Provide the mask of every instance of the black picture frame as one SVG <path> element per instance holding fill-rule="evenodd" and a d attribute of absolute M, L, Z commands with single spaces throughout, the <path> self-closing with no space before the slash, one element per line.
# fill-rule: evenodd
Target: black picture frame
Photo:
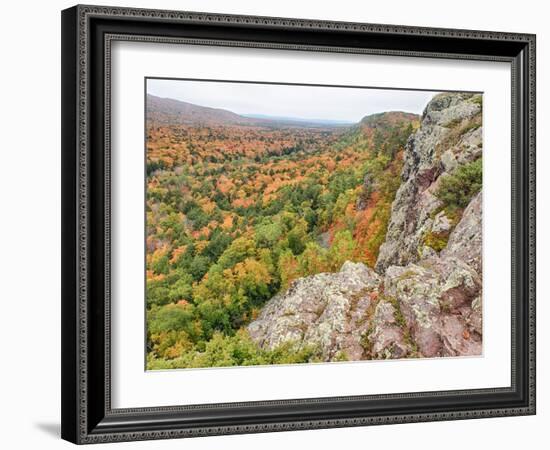
<path fill-rule="evenodd" d="M 78 5 L 62 12 L 62 438 L 78 444 L 90 443 L 353 426 L 535 414 L 535 36 L 530 34 L 428 28 L 279 18 L 243 16 Z M 126 409 L 112 409 L 110 397 L 110 199 L 109 195 L 110 177 L 109 109 L 110 93 L 110 45 L 115 39 L 165 43 L 192 42 L 197 44 L 391 55 L 510 62 L 512 69 L 512 211 L 512 360 L 511 387 L 503 388 L 306 399 L 294 399 L 258 402 Z"/>

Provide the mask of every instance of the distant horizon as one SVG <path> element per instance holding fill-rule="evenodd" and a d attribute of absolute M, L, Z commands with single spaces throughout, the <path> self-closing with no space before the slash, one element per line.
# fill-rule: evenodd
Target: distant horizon
<path fill-rule="evenodd" d="M 247 113 L 249 114 L 238 114 L 245 117 L 250 118 L 254 118 L 275 120 L 303 122 L 316 123 L 328 124 L 341 125 L 352 125 L 358 122 L 353 122 L 345 120 L 317 119 L 319 118 L 306 118 L 291 116 L 278 116 L 263 114 Z"/>
<path fill-rule="evenodd" d="M 203 81 L 172 79 L 147 79 L 146 93 L 154 96 L 184 102 L 203 107 L 226 110 L 245 117 L 331 124 L 344 126 L 360 122 L 364 117 L 374 114 L 388 112 L 400 112 L 420 115 L 428 103 L 439 91 L 430 91 L 397 89 L 386 88 L 317 86 L 309 85 L 271 84 L 251 82 Z"/>

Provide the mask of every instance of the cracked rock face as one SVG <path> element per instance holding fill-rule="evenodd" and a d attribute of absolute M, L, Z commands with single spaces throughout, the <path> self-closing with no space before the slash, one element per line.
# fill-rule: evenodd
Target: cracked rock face
<path fill-rule="evenodd" d="M 431 232 L 440 234 L 449 232 L 451 230 L 452 226 L 450 221 L 443 210 L 434 217 L 431 228 Z"/>
<path fill-rule="evenodd" d="M 404 267 L 390 266 L 383 280 L 364 264 L 346 262 L 339 273 L 324 273 L 296 280 L 287 291 L 276 296 L 266 304 L 259 316 L 248 328 L 249 335 L 263 348 L 273 349 L 282 344 L 291 342 L 299 349 L 307 346 L 316 348 L 324 361 L 343 359 L 351 360 L 480 355 L 482 350 L 481 278 L 475 270 L 463 261 L 452 256 L 444 257 L 435 256 Z"/>
<path fill-rule="evenodd" d="M 396 359 L 403 358 L 411 354 L 412 348 L 406 337 L 405 331 L 397 319 L 398 314 L 396 309 L 389 301 L 383 300 L 378 303 L 372 320 L 371 331 L 367 337 L 371 345 L 370 352 L 370 356 L 374 359 Z"/>
<path fill-rule="evenodd" d="M 441 177 L 451 172 L 459 165 L 476 159 L 482 153 L 482 131 L 481 126 L 465 132 L 457 138 L 457 143 L 451 140 L 445 145 L 457 128 L 481 112 L 481 106 L 472 101 L 473 95 L 451 93 L 437 95 L 428 105 L 423 114 L 420 128 L 410 137 L 406 145 L 402 181 L 392 205 L 392 211 L 385 242 L 381 247 L 375 268 L 381 274 L 391 265 L 403 265 L 418 261 L 422 256 L 422 241 L 427 231 L 431 229 L 434 220 L 430 215 L 442 205 L 435 195 Z"/>
<path fill-rule="evenodd" d="M 460 221 L 451 234 L 446 247 L 442 252 L 442 257 L 453 256 L 462 260 L 468 264 L 481 275 L 482 269 L 482 193 L 480 191 L 472 200 L 465 210 Z"/>
<path fill-rule="evenodd" d="M 481 292 L 481 279 L 476 271 L 462 261 L 452 257 L 444 258 L 434 257 L 415 264 L 411 264 L 405 267 L 392 266 L 387 270 L 385 280 L 385 293 L 396 300 L 404 317 L 407 329 L 421 356 L 430 357 L 440 356 L 477 355 L 481 353 L 481 336 L 469 322 L 473 309 L 472 304 Z M 460 325 L 462 336 L 456 334 Z"/>
<path fill-rule="evenodd" d="M 344 352 L 347 358 L 351 360 L 362 359 L 363 351 L 361 344 L 361 336 L 368 328 L 366 312 L 378 292 L 381 279 L 375 272 L 363 264 L 346 262 L 338 273 L 323 273 L 299 279 L 292 283 L 287 291 L 276 296 L 267 303 L 256 320 L 248 326 L 249 335 L 264 348 L 274 348 L 284 342 L 293 342 L 297 347 L 310 346 L 316 347 L 320 351 L 323 360 L 328 361 L 336 358 Z"/>

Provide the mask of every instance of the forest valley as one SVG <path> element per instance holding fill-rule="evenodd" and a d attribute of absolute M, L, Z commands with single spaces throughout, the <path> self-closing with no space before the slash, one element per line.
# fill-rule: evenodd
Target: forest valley
<path fill-rule="evenodd" d="M 227 112 L 148 95 L 146 134 L 146 259 L 147 369 L 160 369 L 313 362 L 322 360 L 316 346 L 302 346 L 298 349 L 289 342 L 270 348 L 261 348 L 249 335 L 246 326 L 256 319 L 265 304 L 277 294 L 291 288 L 296 280 L 315 274 L 339 272 L 345 262 L 362 263 L 373 269 L 385 239 L 396 193 L 401 184 L 404 151 L 408 138 L 419 128 L 420 116 L 402 112 L 386 112 L 369 116 L 352 126 L 313 124 L 248 118 Z M 481 159 L 477 159 L 441 185 L 438 192 L 451 217 L 458 217 L 480 186 Z M 461 183 L 480 183 L 463 200 L 452 198 L 455 192 L 465 192 Z M 441 245 L 441 236 L 430 236 L 434 248 Z M 334 359 L 346 360 L 345 353 Z"/>

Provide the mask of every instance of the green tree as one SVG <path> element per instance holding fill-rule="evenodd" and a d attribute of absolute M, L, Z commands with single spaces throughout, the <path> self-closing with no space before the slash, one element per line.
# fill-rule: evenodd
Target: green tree
<path fill-rule="evenodd" d="M 152 334 L 173 331 L 184 331 L 192 338 L 197 339 L 200 335 L 200 327 L 197 326 L 194 306 L 187 303 L 185 304 L 168 304 L 161 307 L 151 309 L 148 313 L 148 331 Z"/>
<path fill-rule="evenodd" d="M 460 166 L 449 175 L 441 178 L 441 183 L 435 195 L 444 203 L 446 208 L 453 210 L 465 208 L 473 197 L 481 190 L 482 184 L 482 158 L 478 158 L 477 160 Z"/>
<path fill-rule="evenodd" d="M 201 280 L 208 270 L 211 264 L 211 260 L 207 257 L 202 255 L 196 255 L 191 262 L 188 269 L 194 280 Z"/>
<path fill-rule="evenodd" d="M 336 233 L 328 253 L 328 269 L 332 272 L 339 271 L 343 263 L 348 260 L 352 260 L 355 247 L 355 243 L 352 234 L 349 230 L 344 230 Z"/>
<path fill-rule="evenodd" d="M 309 242 L 306 246 L 306 248 L 298 259 L 301 276 L 306 276 L 328 271 L 330 270 L 326 250 L 322 248 L 315 242 Z"/>
<path fill-rule="evenodd" d="M 287 247 L 292 251 L 294 255 L 299 255 L 304 251 L 308 238 L 308 234 L 307 230 L 308 226 L 306 221 L 302 217 L 296 221 L 294 226 L 288 233 L 286 239 Z"/>
<path fill-rule="evenodd" d="M 276 242 L 280 239 L 283 231 L 280 224 L 276 222 L 266 220 L 261 223 L 255 227 L 255 239 L 258 247 L 263 247 L 270 248 L 274 246 Z"/>
<path fill-rule="evenodd" d="M 217 264 L 223 269 L 229 268 L 240 262 L 244 261 L 247 257 L 254 256 L 256 252 L 256 248 L 254 240 L 246 236 L 242 236 L 233 241 L 220 257 Z"/>

